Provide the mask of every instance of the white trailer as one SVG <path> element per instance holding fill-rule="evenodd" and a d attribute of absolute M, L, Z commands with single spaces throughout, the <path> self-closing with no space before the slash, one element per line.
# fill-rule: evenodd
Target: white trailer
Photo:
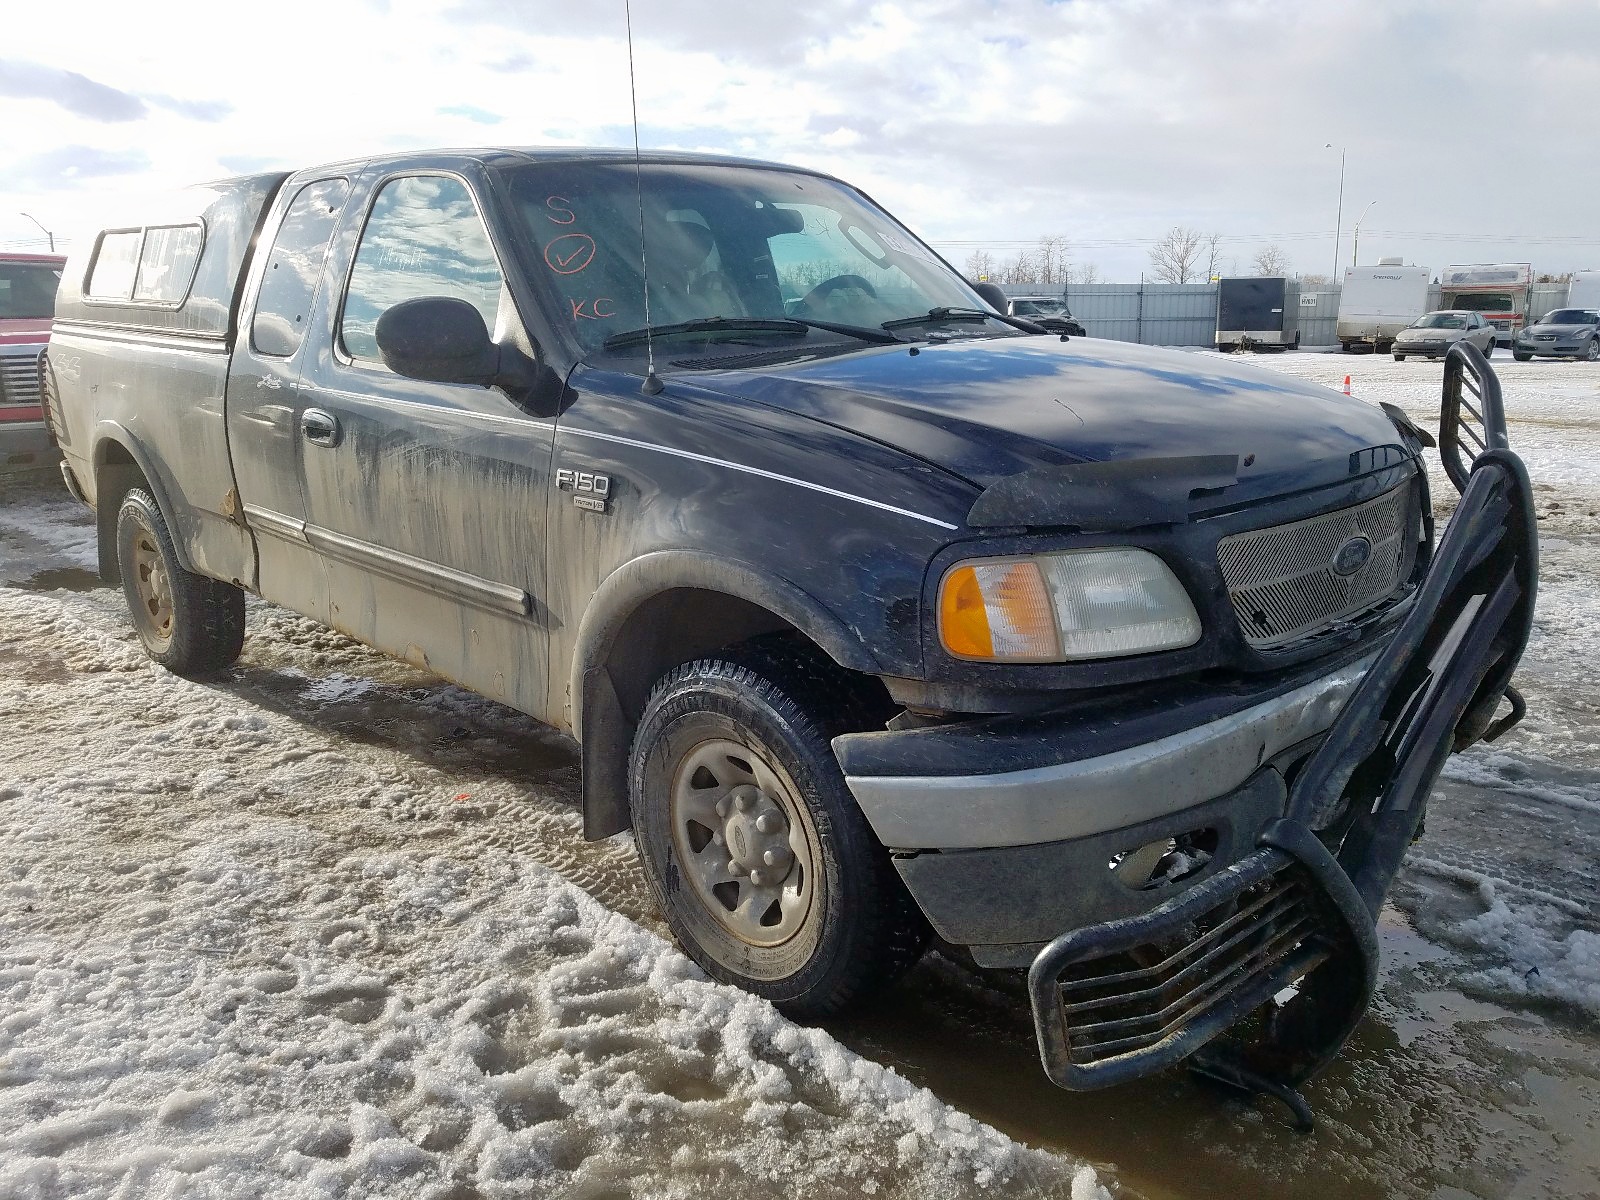
<path fill-rule="evenodd" d="M 1336 324 L 1336 337 L 1344 350 L 1368 345 L 1378 353 L 1388 352 L 1398 332 L 1407 327 L 1428 310 L 1430 271 L 1427 267 L 1401 265 L 1400 259 L 1385 259 L 1375 266 L 1353 266 L 1344 272 Z"/>
<path fill-rule="evenodd" d="M 1600 270 L 1577 271 L 1570 282 L 1566 306 L 1575 308 L 1600 309 Z"/>

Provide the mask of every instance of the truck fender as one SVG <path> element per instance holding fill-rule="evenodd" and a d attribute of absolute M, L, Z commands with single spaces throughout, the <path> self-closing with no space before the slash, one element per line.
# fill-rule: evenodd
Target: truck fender
<path fill-rule="evenodd" d="M 585 837 L 595 840 L 628 828 L 627 766 L 633 733 L 650 687 L 667 668 L 737 640 L 788 625 L 801 632 L 844 668 L 881 675 L 883 669 L 871 651 L 841 619 L 796 584 L 740 561 L 689 550 L 652 551 L 620 566 L 601 583 L 580 621 L 568 692 L 572 727 L 581 748 Z M 740 606 L 739 618 L 710 638 L 689 637 L 675 647 L 651 640 L 655 654 L 614 663 L 611 659 L 633 618 L 652 601 L 682 590 L 706 592 Z M 621 679 L 612 668 L 626 666 L 631 670 Z"/>
<path fill-rule="evenodd" d="M 92 461 L 95 478 L 95 503 L 99 572 L 104 581 L 119 582 L 120 572 L 116 559 L 115 538 L 117 515 L 127 489 L 139 482 L 131 478 L 131 470 L 137 470 L 176 535 L 186 526 L 172 503 L 164 475 L 156 468 L 156 459 L 135 435 L 119 422 L 101 419 L 94 427 Z M 174 536 L 174 547 L 184 570 L 195 571 L 184 536 Z M 125 473 L 108 492 L 101 485 L 107 471 Z"/>

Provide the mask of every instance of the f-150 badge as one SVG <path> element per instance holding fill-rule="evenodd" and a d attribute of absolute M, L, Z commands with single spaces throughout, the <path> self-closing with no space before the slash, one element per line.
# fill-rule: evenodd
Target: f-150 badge
<path fill-rule="evenodd" d="M 610 477 L 606 475 L 564 468 L 556 470 L 556 484 L 559 489 L 574 493 L 573 502 L 575 506 L 589 511 L 607 512 L 611 487 Z"/>

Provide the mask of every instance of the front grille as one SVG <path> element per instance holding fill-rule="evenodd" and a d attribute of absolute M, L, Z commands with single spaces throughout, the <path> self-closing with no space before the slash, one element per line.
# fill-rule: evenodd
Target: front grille
<path fill-rule="evenodd" d="M 35 406 L 39 405 L 38 364 L 39 350 L 31 350 L 26 354 L 0 356 L 0 406 Z"/>
<path fill-rule="evenodd" d="M 1263 979 L 1305 943 L 1310 943 L 1295 974 L 1303 974 L 1325 956 L 1310 939 L 1321 934 L 1314 889 L 1301 868 L 1291 867 L 1271 875 L 1243 893 L 1202 914 L 1187 926 L 1184 935 L 1161 945 L 1145 945 L 1115 956 L 1078 963 L 1058 981 L 1070 1063 L 1081 1068 L 1150 1050 L 1231 1003 Z"/>
<path fill-rule="evenodd" d="M 1415 545 L 1408 535 L 1411 488 L 1408 483 L 1358 505 L 1287 524 L 1230 535 L 1218 541 L 1219 562 L 1245 641 L 1259 649 L 1279 646 L 1316 633 L 1369 608 L 1396 591 Z M 1343 547 L 1362 536 L 1372 544 L 1366 563 L 1345 576 L 1335 571 L 1335 558 Z"/>

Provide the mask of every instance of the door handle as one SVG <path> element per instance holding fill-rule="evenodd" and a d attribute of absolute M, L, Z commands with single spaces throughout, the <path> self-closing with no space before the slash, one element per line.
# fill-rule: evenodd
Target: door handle
<path fill-rule="evenodd" d="M 332 448 L 340 443 L 342 430 L 338 419 L 332 414 L 318 408 L 308 408 L 301 414 L 300 423 L 302 433 L 306 440 L 317 445 Z"/>

